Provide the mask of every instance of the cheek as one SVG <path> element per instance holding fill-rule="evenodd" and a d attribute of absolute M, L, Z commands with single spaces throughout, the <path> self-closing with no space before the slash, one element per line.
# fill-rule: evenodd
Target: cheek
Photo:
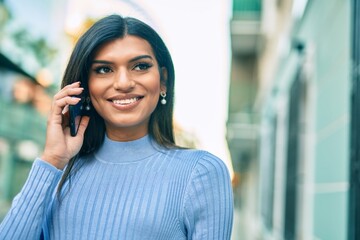
<path fill-rule="evenodd" d="M 160 93 L 160 85 L 161 84 L 157 83 L 153 85 L 151 89 L 151 92 L 156 95 L 159 95 Z"/>
<path fill-rule="evenodd" d="M 99 81 L 89 79 L 88 87 L 89 89 L 89 93 L 92 104 L 98 112 L 98 106 L 97 108 L 99 98 L 102 94 L 103 88 L 105 86 L 100 86 L 103 85 L 99 83 Z"/>
<path fill-rule="evenodd" d="M 102 81 L 102 79 L 93 78 L 89 78 L 88 86 L 90 95 L 94 97 L 97 97 L 102 95 L 105 90 L 106 90 L 108 86 L 106 85 L 106 81 Z"/>
<path fill-rule="evenodd" d="M 89 93 L 92 94 L 98 89 L 97 86 L 97 81 L 94 81 L 94 80 L 90 78 L 88 82 Z"/>
<path fill-rule="evenodd" d="M 151 89 L 148 88 L 150 92 L 151 90 L 151 95 L 152 101 L 155 103 L 153 104 L 157 104 L 158 101 L 160 96 L 160 84 L 158 84 L 160 83 L 154 84 Z"/>
<path fill-rule="evenodd" d="M 153 78 L 145 84 L 142 86 L 146 89 L 147 93 L 147 97 L 146 104 L 148 108 L 148 112 L 149 111 L 153 112 L 155 109 L 158 103 L 160 95 L 160 80 L 157 78 L 155 77 Z"/>
<path fill-rule="evenodd" d="M 152 80 L 148 82 L 147 87 L 148 91 L 155 95 L 159 95 L 161 90 L 160 91 L 161 87 L 160 89 L 161 86 L 160 81 L 160 77 L 158 73 L 157 73 L 150 79 Z"/>

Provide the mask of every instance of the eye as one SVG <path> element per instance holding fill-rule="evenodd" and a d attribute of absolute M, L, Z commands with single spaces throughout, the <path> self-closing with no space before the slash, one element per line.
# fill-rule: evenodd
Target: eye
<path fill-rule="evenodd" d="M 112 69 L 110 67 L 104 66 L 101 66 L 97 67 L 93 70 L 97 73 L 100 74 L 104 74 L 112 72 Z"/>
<path fill-rule="evenodd" d="M 149 69 L 151 66 L 152 68 L 152 65 L 148 63 L 137 63 L 134 67 L 133 69 L 139 71 L 143 71 Z"/>

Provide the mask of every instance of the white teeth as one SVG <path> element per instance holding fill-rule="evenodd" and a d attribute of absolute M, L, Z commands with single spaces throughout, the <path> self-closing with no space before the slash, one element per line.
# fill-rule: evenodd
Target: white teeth
<path fill-rule="evenodd" d="M 121 105 L 125 105 L 130 104 L 136 102 L 139 98 L 137 97 L 133 97 L 135 98 L 125 99 L 117 100 L 113 100 L 113 103 L 116 104 Z"/>

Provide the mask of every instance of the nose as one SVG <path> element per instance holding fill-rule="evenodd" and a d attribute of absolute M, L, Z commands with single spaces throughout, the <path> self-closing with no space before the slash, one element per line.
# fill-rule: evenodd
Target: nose
<path fill-rule="evenodd" d="M 113 85 L 114 89 L 118 90 L 119 91 L 128 92 L 132 90 L 135 86 L 135 82 L 132 78 L 128 71 L 124 70 L 123 71 L 119 71 L 115 76 L 114 78 Z"/>

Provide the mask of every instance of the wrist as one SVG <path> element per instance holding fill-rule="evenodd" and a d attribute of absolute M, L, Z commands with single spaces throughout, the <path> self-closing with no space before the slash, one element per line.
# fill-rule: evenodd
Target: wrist
<path fill-rule="evenodd" d="M 66 164 L 66 161 L 60 158 L 50 155 L 49 155 L 45 153 L 43 153 L 43 155 L 41 157 L 42 160 L 52 165 L 56 168 L 60 170 L 63 170 Z"/>

